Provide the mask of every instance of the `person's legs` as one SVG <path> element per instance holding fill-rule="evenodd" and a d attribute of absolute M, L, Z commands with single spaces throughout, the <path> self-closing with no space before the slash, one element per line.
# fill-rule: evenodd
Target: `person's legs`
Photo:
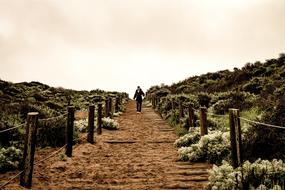
<path fill-rule="evenodd" d="M 136 101 L 136 107 L 138 113 L 139 110 L 139 101 Z"/>
<path fill-rule="evenodd" d="M 139 102 L 139 106 L 138 109 L 139 107 L 138 111 L 141 112 L 142 104 L 142 102 Z"/>

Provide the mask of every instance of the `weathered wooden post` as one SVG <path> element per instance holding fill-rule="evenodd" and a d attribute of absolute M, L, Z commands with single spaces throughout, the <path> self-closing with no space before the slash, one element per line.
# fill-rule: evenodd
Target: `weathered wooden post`
<path fill-rule="evenodd" d="M 172 114 L 174 114 L 175 106 L 174 101 L 175 100 L 171 99 L 171 104 Z"/>
<path fill-rule="evenodd" d="M 105 102 L 105 117 L 108 117 L 109 115 L 109 97 L 106 97 Z"/>
<path fill-rule="evenodd" d="M 242 151 L 241 134 L 240 118 L 240 114 L 239 109 L 229 109 L 230 128 L 230 134 L 231 146 L 232 164 L 233 167 L 236 168 L 241 165 L 243 161 L 242 158 L 242 154 L 241 149 Z"/>
<path fill-rule="evenodd" d="M 98 114 L 97 118 L 98 116 L 97 121 L 97 133 L 98 135 L 102 134 L 102 105 L 100 102 L 98 105 Z"/>
<path fill-rule="evenodd" d="M 192 128 L 196 127 L 195 126 L 194 115 L 194 111 L 191 105 L 189 105 L 188 110 L 189 125 L 189 129 Z"/>
<path fill-rule="evenodd" d="M 179 101 L 179 120 L 181 120 L 184 116 L 184 112 L 183 105 L 182 101 Z"/>
<path fill-rule="evenodd" d="M 152 95 L 152 105 L 154 109 L 156 105 L 155 104 L 155 95 Z"/>
<path fill-rule="evenodd" d="M 205 107 L 201 107 L 200 110 L 200 132 L 201 136 L 203 136 L 207 134 L 208 134 L 207 123 L 207 108 Z"/>
<path fill-rule="evenodd" d="M 33 172 L 34 158 L 36 142 L 36 137 L 38 121 L 38 112 L 32 112 L 28 113 L 26 129 L 25 141 L 23 159 L 23 172 L 20 176 L 20 185 L 27 188 L 31 188 L 32 184 L 32 176 Z"/>
<path fill-rule="evenodd" d="M 72 155 L 73 138 L 73 134 L 74 120 L 74 108 L 73 106 L 69 106 L 68 109 L 67 123 L 66 132 L 66 151 L 65 153 L 67 157 L 71 157 Z"/>
<path fill-rule="evenodd" d="M 109 97 L 108 104 L 109 102 L 108 106 L 109 106 L 108 110 L 109 108 L 108 117 L 112 118 L 113 116 L 113 104 L 112 97 Z"/>
<path fill-rule="evenodd" d="M 123 98 L 121 94 L 119 97 L 119 105 L 122 105 L 123 103 Z"/>
<path fill-rule="evenodd" d="M 119 107 L 120 101 L 119 97 L 116 97 L 115 106 L 115 112 L 119 112 Z"/>
<path fill-rule="evenodd" d="M 155 108 L 156 108 L 158 104 L 158 99 L 156 95 L 154 100 L 155 102 Z"/>
<path fill-rule="evenodd" d="M 95 107 L 94 105 L 90 105 L 89 108 L 88 123 L 88 130 L 87 141 L 92 144 L 94 143 L 94 113 Z"/>

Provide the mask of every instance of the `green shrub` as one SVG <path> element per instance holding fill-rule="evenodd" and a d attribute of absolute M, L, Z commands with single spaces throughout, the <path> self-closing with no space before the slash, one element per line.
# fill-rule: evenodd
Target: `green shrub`
<path fill-rule="evenodd" d="M 166 120 L 173 126 L 177 125 L 179 122 L 179 111 L 176 109 L 168 113 L 169 114 L 165 117 L 169 118 Z"/>
<path fill-rule="evenodd" d="M 0 133 L 0 147 L 6 147 L 11 146 L 17 144 L 22 144 L 24 137 L 24 135 L 23 137 L 25 125 L 24 125 L 21 127 L 13 130 L 8 131 L 4 133 Z M 11 128 L 17 126 L 18 126 L 21 124 L 22 120 L 19 115 L 12 114 L 8 114 L 1 112 L 0 115 L 0 131 Z"/>
<path fill-rule="evenodd" d="M 278 88 L 274 90 L 274 95 L 278 96 L 276 97 L 284 96 L 285 94 L 285 84 L 284 84 Z"/>
<path fill-rule="evenodd" d="M 169 93 L 170 95 L 170 90 L 169 90 L 166 88 L 162 88 L 158 90 L 157 90 L 155 94 L 157 97 L 164 97 L 168 95 Z"/>
<path fill-rule="evenodd" d="M 245 136 L 244 145 L 245 149 L 244 156 L 250 161 L 254 160 L 258 158 L 265 159 L 275 159 L 273 158 L 281 159 L 285 159 L 285 140 L 284 129 L 273 128 L 257 124 L 252 124 L 244 134 Z M 277 100 L 276 102 L 271 102 L 265 103 L 266 100 L 262 101 L 264 102 L 266 107 L 263 108 L 268 110 L 262 114 L 260 118 L 256 118 L 255 120 L 264 123 L 283 126 L 285 127 L 285 98 Z"/>
<path fill-rule="evenodd" d="M 222 98 L 217 98 L 221 100 L 219 100 L 212 106 L 214 113 L 219 114 L 224 114 L 228 113 L 228 109 L 230 108 L 234 108 L 242 110 L 245 110 L 250 108 L 255 104 L 256 100 L 256 96 L 252 94 L 244 92 L 229 92 L 231 93 L 222 94 Z"/>
<path fill-rule="evenodd" d="M 66 130 L 66 118 L 64 117 L 62 117 L 55 120 L 50 120 L 39 122 L 39 124 L 37 136 L 37 145 L 41 147 L 52 146 L 50 147 L 55 147 L 62 146 L 65 144 Z"/>
<path fill-rule="evenodd" d="M 10 170 L 16 169 L 18 168 L 23 154 L 21 150 L 16 148 L 12 146 L 6 149 L 4 148 L 0 149 L 0 172 L 3 173 Z"/>
<path fill-rule="evenodd" d="M 257 78 L 253 78 L 252 80 L 248 82 L 242 87 L 244 91 L 256 94 L 259 94 L 262 90 L 262 85 L 263 87 L 262 81 L 261 81 Z"/>
<path fill-rule="evenodd" d="M 205 93 L 201 93 L 199 94 L 198 95 L 198 101 L 200 105 L 200 106 L 204 106 L 208 108 L 211 100 L 211 96 L 209 94 Z"/>
<path fill-rule="evenodd" d="M 188 130 L 184 129 L 186 128 L 180 125 L 175 125 L 174 128 L 175 132 L 178 136 L 182 136 L 188 133 Z"/>
<path fill-rule="evenodd" d="M 60 104 L 52 101 L 50 100 L 46 102 L 46 105 L 50 108 L 55 110 L 59 110 L 63 109 L 63 105 Z"/>
<path fill-rule="evenodd" d="M 208 115 L 207 120 L 207 124 L 208 128 L 212 130 L 227 131 L 229 130 L 229 117 L 228 115 L 220 116 L 216 116 Z"/>

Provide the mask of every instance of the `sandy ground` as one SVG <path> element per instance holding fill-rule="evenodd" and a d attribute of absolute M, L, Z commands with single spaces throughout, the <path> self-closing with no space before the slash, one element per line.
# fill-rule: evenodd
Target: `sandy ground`
<path fill-rule="evenodd" d="M 177 151 L 172 144 L 177 138 L 173 129 L 154 112 L 152 108 L 144 106 L 141 114 L 136 113 L 134 101 L 128 101 L 127 110 L 123 115 L 116 119 L 119 123 L 120 129 L 116 131 L 111 131 L 103 130 L 103 134 L 96 137 L 96 144 L 89 144 L 84 139 L 81 143 L 74 146 L 73 157 L 67 159 L 63 162 L 58 155 L 42 163 L 35 165 L 34 170 L 32 189 L 51 190 L 63 189 L 70 190 L 79 189 L 90 190 L 99 189 L 97 190 L 118 189 L 126 190 L 141 189 L 148 189 L 152 190 L 159 189 L 188 189 L 199 190 L 203 188 L 207 182 L 207 169 L 211 166 L 203 163 L 193 163 L 179 162 L 177 159 Z M 43 158 L 56 150 L 51 148 L 37 151 L 36 160 Z M 25 189 L 18 185 L 20 181 L 17 179 L 4 188 L 14 190 Z M 12 172 L 0 175 L 1 183 L 18 172 Z"/>

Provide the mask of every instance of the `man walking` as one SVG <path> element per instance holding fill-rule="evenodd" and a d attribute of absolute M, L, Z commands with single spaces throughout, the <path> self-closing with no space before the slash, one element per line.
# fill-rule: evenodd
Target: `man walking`
<path fill-rule="evenodd" d="M 142 96 L 146 96 L 145 95 L 141 88 L 139 87 L 141 86 L 138 86 L 135 92 L 134 99 L 136 100 L 137 104 L 137 113 L 141 113 L 142 101 L 143 100 Z"/>

